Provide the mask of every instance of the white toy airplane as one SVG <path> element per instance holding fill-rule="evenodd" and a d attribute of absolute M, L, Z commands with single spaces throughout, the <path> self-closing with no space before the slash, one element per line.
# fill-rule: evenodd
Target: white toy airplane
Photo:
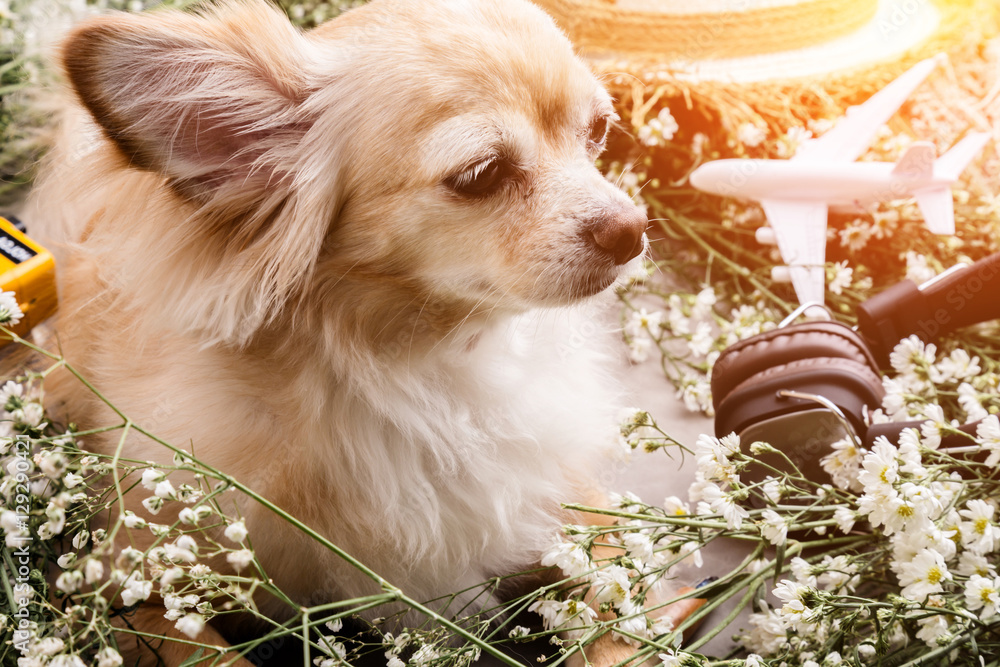
<path fill-rule="evenodd" d="M 897 163 L 856 162 L 878 131 L 945 56 L 941 55 L 919 63 L 861 105 L 847 110 L 846 116 L 820 138 L 804 142 L 791 160 L 724 159 L 706 163 L 691 174 L 690 181 L 698 189 L 723 196 L 752 199 L 761 202 L 800 303 L 824 303 L 825 285 L 824 269 L 828 210 L 830 206 L 855 206 L 876 201 L 886 201 L 915 196 L 928 228 L 936 234 L 954 234 L 954 214 L 951 187 L 965 167 L 977 156 L 991 137 L 986 133 L 971 133 L 937 160 L 933 143 L 920 141 L 911 145 Z"/>

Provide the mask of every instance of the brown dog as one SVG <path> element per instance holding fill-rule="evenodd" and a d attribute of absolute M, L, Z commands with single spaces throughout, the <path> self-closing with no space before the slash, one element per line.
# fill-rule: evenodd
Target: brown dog
<path fill-rule="evenodd" d="M 34 194 L 34 219 L 49 225 L 36 233 L 61 248 L 61 334 L 67 357 L 126 415 L 171 443 L 190 444 L 200 458 L 234 476 L 364 562 L 416 600 L 430 599 L 533 564 L 566 518 L 559 503 L 585 498 L 614 440 L 619 391 L 608 375 L 604 336 L 592 321 L 594 305 L 638 260 L 645 247 L 646 215 L 593 167 L 615 117 L 609 97 L 547 16 L 526 0 L 376 0 L 310 32 L 300 33 L 272 6 L 245 0 L 190 14 L 165 12 L 97 17 L 76 28 L 61 47 L 62 63 L 79 105 Z M 245 517 L 256 555 L 272 579 L 299 605 L 370 594 L 378 587 L 329 551 L 245 497 L 230 495 L 231 511 Z M 82 391 L 68 398 L 71 417 L 91 426 L 115 421 L 107 407 Z M 170 462 L 170 452 L 144 438 L 131 437 L 124 448 L 131 459 Z M 139 622 L 151 632 L 175 632 L 159 607 L 146 606 Z M 270 597 L 260 600 L 261 612 L 281 620 L 296 611 Z M 125 499 L 131 511 L 151 519 L 139 496 Z M 165 651 L 167 664 L 183 660 L 183 646 Z M 117 435 L 89 446 L 114 452 Z M 149 545 L 148 531 L 131 531 L 134 544 Z M 213 628 L 200 641 L 224 643 Z M 223 636 L 240 630 L 221 623 Z"/>

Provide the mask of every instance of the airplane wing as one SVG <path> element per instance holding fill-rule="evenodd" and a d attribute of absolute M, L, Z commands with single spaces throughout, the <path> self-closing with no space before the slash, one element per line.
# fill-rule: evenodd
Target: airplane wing
<path fill-rule="evenodd" d="M 828 206 L 823 202 L 768 199 L 761 202 L 769 223 L 773 227 L 783 261 L 788 265 L 794 288 L 800 304 L 808 302 L 825 303 L 825 253 Z"/>
<path fill-rule="evenodd" d="M 915 191 L 914 195 L 925 220 L 925 224 L 932 233 L 939 234 L 955 234 L 954 210 L 951 189 L 947 187 L 940 187 Z"/>
<path fill-rule="evenodd" d="M 817 139 L 805 142 L 792 160 L 807 162 L 853 162 L 866 150 L 881 126 L 889 120 L 910 95 L 946 56 L 941 55 L 920 62 L 885 87 L 860 106 L 849 108 L 845 116 L 830 130 Z"/>

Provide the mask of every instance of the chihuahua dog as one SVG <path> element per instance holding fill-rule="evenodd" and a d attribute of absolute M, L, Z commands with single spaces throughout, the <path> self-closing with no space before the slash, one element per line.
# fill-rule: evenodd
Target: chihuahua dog
<path fill-rule="evenodd" d="M 76 103 L 33 195 L 35 233 L 59 248 L 61 312 L 58 326 L 65 356 L 124 416 L 238 479 L 417 600 L 432 600 L 493 577 L 531 567 L 568 517 L 559 503 L 592 500 L 599 472 L 614 447 L 619 399 L 602 327 L 593 326 L 603 297 L 643 260 L 647 216 L 594 167 L 615 117 L 611 99 L 548 16 L 526 0 L 374 0 L 306 33 L 295 29 L 278 9 L 257 0 L 225 1 L 194 12 L 101 15 L 77 26 L 62 44 L 59 58 Z M 245 522 L 257 557 L 269 576 L 297 605 L 314 604 L 379 592 L 376 584 L 343 559 L 245 495 L 225 496 Z M 65 392 L 67 415 L 87 426 L 115 423 L 115 414 L 89 391 Z M 171 452 L 132 431 L 123 445 L 127 458 L 170 464 Z M 138 612 L 134 623 L 146 632 L 177 633 L 152 600 Z M 247 629 L 224 619 L 198 639 L 223 646 Z M 287 603 L 261 598 L 259 609 L 279 621 L 296 613 Z M 131 492 L 124 506 L 149 520 L 170 524 L 170 509 L 152 518 Z M 178 665 L 191 650 L 182 645 L 160 647 L 160 660 Z M 86 440 L 93 450 L 114 453 L 119 432 Z M 125 663 L 152 660 L 134 640 Z M 123 543 L 149 546 L 136 529 Z"/>

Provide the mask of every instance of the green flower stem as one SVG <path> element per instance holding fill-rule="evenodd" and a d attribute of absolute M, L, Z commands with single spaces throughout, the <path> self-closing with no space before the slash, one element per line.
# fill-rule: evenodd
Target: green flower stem
<path fill-rule="evenodd" d="M 511 667 L 524 667 L 520 662 L 516 661 L 443 616 L 403 593 L 401 589 L 395 586 L 300 520 L 229 475 L 192 457 L 194 461 L 214 477 L 229 484 L 297 528 L 379 585 L 381 589 L 400 602 L 423 614 L 454 633 L 471 642 Z M 137 426 L 132 426 L 135 430 L 173 451 L 190 457 L 190 453 L 179 449 Z"/>
<path fill-rule="evenodd" d="M 788 303 L 776 295 L 759 280 L 753 276 L 751 271 L 745 267 L 735 262 L 721 253 L 693 230 L 692 225 L 694 221 L 674 211 L 673 222 L 714 261 L 718 261 L 725 265 L 728 270 L 748 281 L 752 286 L 777 304 L 787 312 L 794 310 Z M 658 224 L 664 231 L 668 228 L 662 219 Z M 650 201 L 655 203 L 662 208 L 662 204 L 653 199 L 646 197 Z"/>
<path fill-rule="evenodd" d="M 695 641 L 684 649 L 691 651 L 696 651 L 728 627 L 733 622 L 756 595 L 763 582 L 756 582 L 755 584 L 746 586 L 746 591 L 737 604 L 723 620 Z"/>
<path fill-rule="evenodd" d="M 310 643 L 309 636 L 309 611 L 306 607 L 301 610 L 302 621 L 301 628 L 301 637 L 304 645 L 303 656 L 303 667 L 311 667 L 310 658 L 310 652 L 308 648 Z"/>
<path fill-rule="evenodd" d="M 687 519 L 674 516 L 657 516 L 636 514 L 622 511 L 599 508 L 574 503 L 561 505 L 566 509 L 574 511 L 645 521 L 656 524 L 676 525 L 695 528 L 703 528 L 721 530 L 725 530 L 729 527 L 723 522 Z"/>
<path fill-rule="evenodd" d="M 923 665 L 933 665 L 935 666 L 943 664 L 941 660 L 946 660 L 945 656 L 953 650 L 964 645 L 985 633 L 988 627 L 982 627 L 974 630 L 966 635 L 961 635 L 946 646 L 940 647 L 925 653 L 914 659 L 899 666 L 902 667 L 917 667 Z"/>

